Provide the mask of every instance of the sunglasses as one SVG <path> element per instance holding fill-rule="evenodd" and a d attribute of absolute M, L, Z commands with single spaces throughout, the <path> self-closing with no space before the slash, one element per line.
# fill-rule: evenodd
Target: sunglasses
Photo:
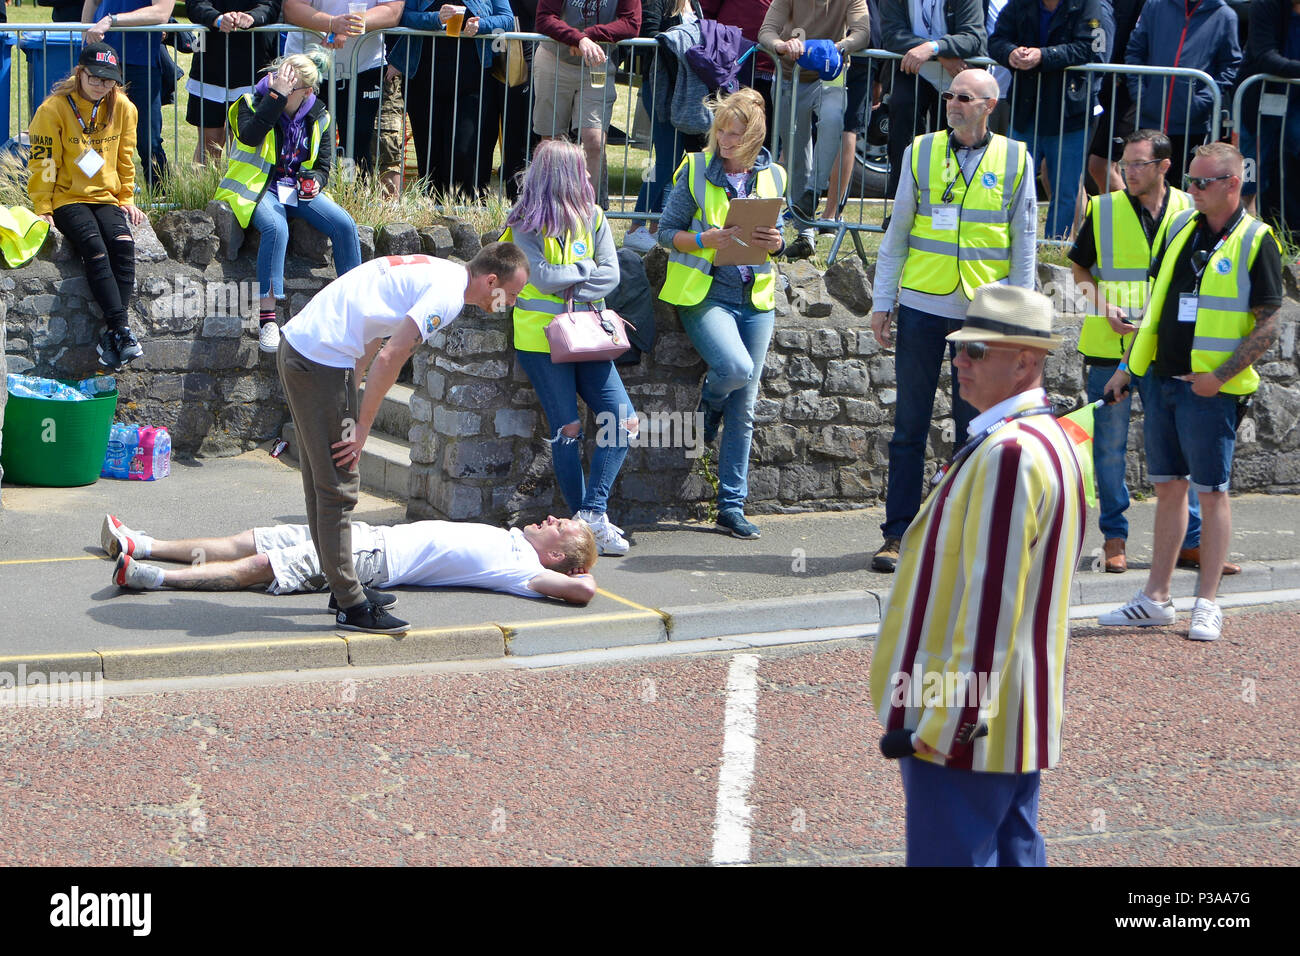
<path fill-rule="evenodd" d="M 1198 191 L 1205 191 L 1211 183 L 1232 178 L 1231 174 L 1213 177 L 1193 177 L 1189 175 L 1184 175 L 1184 183 L 1189 188 L 1195 187 Z"/>
<path fill-rule="evenodd" d="M 976 362 L 984 360 L 992 350 L 998 349 L 1020 351 L 1020 346 L 991 345 L 985 342 L 975 341 L 955 343 L 955 353 L 965 353 L 971 361 Z"/>
<path fill-rule="evenodd" d="M 978 101 L 982 101 L 990 99 L 990 97 L 975 96 L 964 92 L 955 93 L 949 90 L 941 93 L 941 97 L 945 103 L 955 99 L 963 104 L 969 104 Z"/>

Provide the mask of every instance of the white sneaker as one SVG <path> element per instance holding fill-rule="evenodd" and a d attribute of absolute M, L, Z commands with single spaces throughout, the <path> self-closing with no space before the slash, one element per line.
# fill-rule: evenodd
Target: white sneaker
<path fill-rule="evenodd" d="M 1220 608 L 1214 601 L 1198 597 L 1195 601 L 1192 612 L 1191 624 L 1188 636 L 1189 640 L 1204 641 L 1217 641 L 1221 635 L 1222 623 L 1222 616 Z"/>
<path fill-rule="evenodd" d="M 135 560 L 129 554 L 120 554 L 117 559 L 112 579 L 119 587 L 136 590 L 162 589 L 164 572 L 161 568 Z"/>
<path fill-rule="evenodd" d="M 627 554 L 630 546 L 626 539 L 622 537 L 622 529 L 612 524 L 608 519 L 607 514 L 595 515 L 593 511 L 581 510 L 574 517 L 584 522 L 590 529 L 596 541 L 600 555 L 622 556 Z"/>
<path fill-rule="evenodd" d="M 1140 627 L 1169 625 L 1175 621 L 1175 610 L 1172 600 L 1161 603 L 1150 599 L 1141 589 L 1127 604 L 1113 611 L 1099 615 L 1098 624 L 1105 626 L 1125 626 Z"/>
<path fill-rule="evenodd" d="M 280 329 L 276 322 L 272 321 L 261 325 L 259 333 L 259 350 L 268 353 L 277 353 L 280 343 Z"/>
<path fill-rule="evenodd" d="M 648 231 L 645 226 L 640 226 L 624 235 L 623 246 L 643 255 L 652 249 L 657 243 L 656 236 Z"/>
<path fill-rule="evenodd" d="M 122 552 L 133 557 L 137 550 L 136 533 L 130 529 L 114 516 L 106 513 L 101 528 L 101 547 L 110 558 L 116 559 Z"/>

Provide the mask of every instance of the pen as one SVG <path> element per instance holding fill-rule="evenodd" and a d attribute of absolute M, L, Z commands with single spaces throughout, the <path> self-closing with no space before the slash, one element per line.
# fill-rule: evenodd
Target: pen
<path fill-rule="evenodd" d="M 743 247 L 749 248 L 749 244 L 742 240 L 737 237 L 733 236 L 731 240 Z"/>

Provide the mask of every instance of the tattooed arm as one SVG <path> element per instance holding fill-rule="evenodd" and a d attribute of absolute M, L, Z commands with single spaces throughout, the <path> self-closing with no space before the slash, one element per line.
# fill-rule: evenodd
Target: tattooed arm
<path fill-rule="evenodd" d="M 1279 310 L 1277 306 L 1260 305 L 1252 308 L 1255 318 L 1255 327 L 1247 337 L 1242 340 L 1233 353 L 1223 364 L 1211 372 L 1195 374 L 1190 379 L 1193 383 L 1193 392 L 1206 398 L 1217 394 L 1223 385 L 1258 360 L 1269 350 L 1279 337 Z"/>

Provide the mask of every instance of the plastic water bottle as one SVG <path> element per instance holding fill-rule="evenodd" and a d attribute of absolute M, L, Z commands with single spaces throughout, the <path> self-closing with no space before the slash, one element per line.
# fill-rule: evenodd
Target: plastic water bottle
<path fill-rule="evenodd" d="M 102 394 L 108 394 L 116 390 L 116 383 L 114 378 L 110 376 L 96 376 L 82 380 L 76 388 L 89 398 L 95 398 Z"/>
<path fill-rule="evenodd" d="M 129 464 L 131 459 L 131 453 L 128 449 L 128 437 L 127 426 L 115 423 L 111 427 L 104 465 L 101 471 L 101 477 L 126 479 L 128 475 Z"/>

